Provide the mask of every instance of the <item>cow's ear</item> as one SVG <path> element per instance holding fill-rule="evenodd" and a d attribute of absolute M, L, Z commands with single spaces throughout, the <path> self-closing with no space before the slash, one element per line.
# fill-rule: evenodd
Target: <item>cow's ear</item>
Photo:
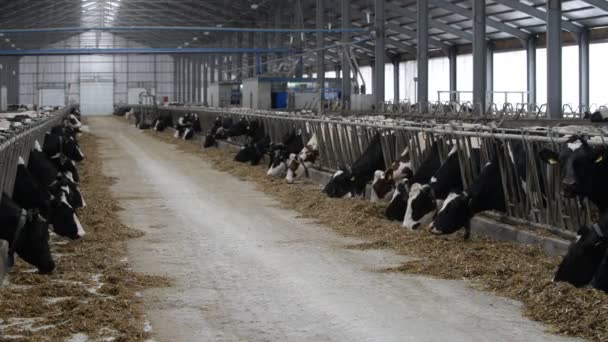
<path fill-rule="evenodd" d="M 551 165 L 555 165 L 559 163 L 559 155 L 554 151 L 548 149 L 544 149 L 540 151 L 539 156 L 544 163 Z"/>

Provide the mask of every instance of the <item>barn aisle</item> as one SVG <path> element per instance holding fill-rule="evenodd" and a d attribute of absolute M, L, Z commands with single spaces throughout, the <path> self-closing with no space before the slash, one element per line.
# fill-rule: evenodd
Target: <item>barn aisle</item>
<path fill-rule="evenodd" d="M 276 208 L 272 199 L 255 189 L 253 185 L 212 169 L 198 157 L 180 152 L 174 146 L 161 142 L 130 126 L 110 117 L 89 118 L 92 132 L 102 138 L 104 173 L 119 180 L 112 189 L 125 210 L 121 215 L 125 223 L 145 232 L 144 238 L 130 242 L 130 261 L 136 270 L 172 277 L 176 281 L 173 288 L 151 290 L 144 293 L 150 322 L 157 341 L 491 341 L 558 341 L 567 339 L 543 333 L 543 326 L 522 317 L 517 303 L 472 290 L 463 282 L 439 280 L 377 271 L 402 263 L 406 259 L 386 250 L 359 251 L 342 248 L 362 241 L 340 237 L 330 230 L 297 218 L 297 213 Z"/>

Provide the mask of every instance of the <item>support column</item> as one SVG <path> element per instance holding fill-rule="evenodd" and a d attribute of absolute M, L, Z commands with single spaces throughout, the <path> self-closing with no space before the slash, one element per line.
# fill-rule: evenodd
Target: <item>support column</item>
<path fill-rule="evenodd" d="M 209 70 L 209 82 L 211 83 L 215 83 L 216 81 L 216 75 L 215 77 L 216 69 L 216 57 L 215 55 L 211 55 L 208 59 L 207 61 Z"/>
<path fill-rule="evenodd" d="M 199 55 L 195 57 L 194 63 L 194 74 L 195 78 L 194 95 L 194 102 L 199 103 L 201 103 L 201 93 L 202 89 L 201 80 L 201 56 Z"/>
<path fill-rule="evenodd" d="M 400 60 L 399 58 L 395 58 L 392 62 L 393 66 L 393 72 L 394 94 L 394 103 L 398 103 L 400 100 L 400 72 L 399 68 L 400 64 Z"/>
<path fill-rule="evenodd" d="M 203 87 L 202 92 L 203 90 L 202 99 L 203 105 L 208 108 L 208 97 L 209 75 L 209 70 L 210 72 L 209 65 L 210 60 L 209 56 L 206 56 L 203 61 L 204 62 L 203 67 Z"/>
<path fill-rule="evenodd" d="M 485 114 L 486 106 L 486 86 L 487 82 L 486 77 L 487 59 L 487 49 L 485 37 L 486 35 L 486 9 L 485 0 L 474 0 L 473 3 L 473 103 L 476 115 L 481 115 Z"/>
<path fill-rule="evenodd" d="M 532 109 L 532 105 L 535 105 L 537 101 L 536 96 L 537 85 L 536 72 L 536 37 L 531 37 L 526 41 L 527 59 L 527 84 L 528 98 L 527 98 L 529 109 L 530 110 Z"/>
<path fill-rule="evenodd" d="M 449 64 L 449 88 L 450 92 L 449 101 L 452 102 L 458 102 L 458 97 L 456 93 L 457 89 L 457 51 L 456 47 L 451 47 L 448 52 Z"/>
<path fill-rule="evenodd" d="M 562 118 L 562 53 L 561 30 L 561 7 L 562 9 L 561 0 L 548 0 L 547 3 L 547 117 L 554 119 L 558 119 Z"/>
<path fill-rule="evenodd" d="M 583 107 L 587 108 L 589 111 L 590 97 L 590 66 L 589 55 L 590 33 L 587 29 L 586 31 L 581 32 L 579 36 L 579 104 L 581 109 L 580 111 L 582 115 L 585 109 Z"/>
<path fill-rule="evenodd" d="M 487 93 L 486 102 L 486 108 L 488 108 L 492 102 L 494 102 L 493 92 L 494 90 L 493 83 L 494 79 L 493 78 L 494 72 L 493 68 L 494 64 L 493 62 L 494 52 L 495 46 L 493 42 L 487 42 L 487 54 L 486 61 L 487 65 L 486 70 L 486 95 Z"/>
<path fill-rule="evenodd" d="M 255 76 L 256 74 L 255 69 L 256 69 L 255 65 L 255 61 L 256 57 L 254 53 L 249 53 L 246 57 L 246 68 L 244 72 L 244 77 L 250 78 Z M 254 48 L 255 46 L 255 34 L 254 32 L 250 32 L 249 34 L 248 32 L 248 44 L 249 48 Z"/>
<path fill-rule="evenodd" d="M 226 56 L 220 55 L 217 60 L 216 68 L 218 72 L 218 82 L 222 82 L 224 79 L 225 57 Z"/>
<path fill-rule="evenodd" d="M 375 30 L 376 34 L 375 41 L 375 51 L 374 56 L 376 69 L 373 88 L 373 92 L 375 96 L 376 108 L 381 108 L 380 103 L 385 102 L 385 27 L 384 29 L 385 21 L 385 0 L 374 0 L 375 8 Z"/>
<path fill-rule="evenodd" d="M 418 42 L 417 51 L 417 102 L 422 105 L 420 108 L 423 113 L 427 113 L 428 93 L 428 21 L 429 17 L 428 8 L 428 0 L 417 0 L 417 19 L 418 27 L 417 38 Z"/>
<path fill-rule="evenodd" d="M 174 69 L 173 75 L 174 73 L 173 86 L 173 97 L 172 102 L 175 101 L 179 101 L 179 84 L 180 86 L 179 79 L 179 57 L 175 55 L 173 57 L 173 65 Z"/>
<path fill-rule="evenodd" d="M 350 110 L 351 106 L 351 95 L 352 91 L 351 82 L 351 69 L 349 59 L 347 55 L 343 52 L 341 65 L 342 73 L 342 106 L 344 110 Z M 341 0 L 342 28 L 347 29 L 351 28 L 351 21 L 350 0 Z M 349 44 L 351 39 L 351 34 L 347 32 L 342 32 L 342 44 Z M 375 0 L 378 1 L 383 1 L 381 0 Z"/>
<path fill-rule="evenodd" d="M 317 79 L 317 87 L 319 90 L 319 106 L 318 110 L 320 114 L 323 109 L 324 94 L 325 82 L 325 53 L 322 49 L 324 45 L 324 35 L 321 31 L 316 34 L 316 46 L 318 50 L 316 57 L 317 57 L 316 63 Z M 325 5 L 324 7 L 325 0 L 316 0 L 316 29 L 323 29 L 325 22 Z"/>
<path fill-rule="evenodd" d="M 192 92 L 193 86 L 193 74 L 192 69 L 193 63 L 192 58 L 190 55 L 186 60 L 186 78 L 187 82 L 186 86 L 186 90 L 185 97 L 186 95 L 186 100 L 188 103 L 192 103 L 193 101 L 192 97 L 193 91 Z"/>

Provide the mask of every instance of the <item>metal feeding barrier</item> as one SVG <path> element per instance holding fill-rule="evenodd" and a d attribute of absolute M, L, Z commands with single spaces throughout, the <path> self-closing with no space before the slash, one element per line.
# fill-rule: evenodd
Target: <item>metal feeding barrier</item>
<path fill-rule="evenodd" d="M 0 133 L 0 191 L 12 196 L 17 169 L 19 157 L 22 157 L 27 164 L 29 157 L 29 153 L 34 147 L 36 140 L 43 146 L 46 133 L 50 131 L 52 127 L 60 124 L 67 114 L 71 111 L 72 107 L 65 107 L 53 112 L 48 116 L 32 119 L 32 122 L 7 132 Z"/>
<path fill-rule="evenodd" d="M 232 119 L 235 123 L 242 119 L 260 121 L 273 142 L 280 142 L 284 136 L 295 130 L 301 131 L 305 144 L 313 135 L 317 137 L 320 155 L 317 168 L 330 172 L 352 165 L 363 153 L 374 136 L 379 133 L 386 167 L 390 167 L 406 150 L 415 172 L 427 156 L 433 144 L 437 144 L 441 162 L 445 161 L 450 151 L 456 147 L 465 188 L 471 185 L 482 169 L 495 155 L 502 175 L 502 188 L 494 189 L 504 193 L 507 212 L 497 214 L 501 220 L 534 228 L 546 229 L 570 238 L 581 224 L 590 222 L 595 212 L 586 201 L 566 199 L 561 196 L 561 182 L 558 168 L 546 165 L 537 155 L 545 146 L 557 150 L 560 144 L 566 141 L 569 134 L 581 134 L 602 137 L 588 142 L 592 145 L 604 144 L 605 132 L 590 125 L 555 127 L 500 127 L 490 124 L 480 124 L 454 120 L 444 123 L 410 120 L 382 116 L 322 117 L 312 115 L 225 109 L 159 107 L 159 114 L 169 113 L 175 117 L 188 113 L 198 113 L 204 133 L 209 129 L 217 117 Z M 518 145 L 525 157 L 525 174 L 521 174 L 512 162 L 512 154 Z M 479 148 L 481 157 L 478 162 L 470 156 L 473 148 Z"/>

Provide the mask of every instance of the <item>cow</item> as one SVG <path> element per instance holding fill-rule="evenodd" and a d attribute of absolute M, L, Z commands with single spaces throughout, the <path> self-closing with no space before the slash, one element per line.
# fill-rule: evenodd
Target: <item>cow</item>
<path fill-rule="evenodd" d="M 166 128 L 174 127 L 173 126 L 173 119 L 171 114 L 161 113 L 159 117 L 154 121 L 153 125 L 153 129 L 158 132 L 164 132 Z"/>
<path fill-rule="evenodd" d="M 385 163 L 380 140 L 380 135 L 376 134 L 371 140 L 369 145 L 360 158 L 355 161 L 350 168 L 342 167 L 334 174 L 329 182 L 325 186 L 322 191 L 331 198 L 339 198 L 347 196 L 362 196 L 365 192 L 365 187 L 368 182 L 372 181 L 376 170 L 383 168 Z"/>
<path fill-rule="evenodd" d="M 501 212 L 506 212 L 506 206 L 503 185 L 503 177 L 507 177 L 501 173 L 497 150 L 498 149 L 494 149 L 491 159 L 482 169 L 479 175 L 473 182 L 468 189 L 462 192 L 451 192 L 444 201 L 442 207 L 431 225 L 431 232 L 434 234 L 451 234 L 463 227 L 465 228 L 465 239 L 470 239 L 470 221 L 474 215 L 484 211 L 493 210 Z M 520 179 L 516 186 L 521 186 L 525 180 L 526 173 L 525 156 L 522 142 L 516 142 L 507 145 L 510 167 L 515 170 Z M 500 144 L 493 147 L 503 146 Z"/>
<path fill-rule="evenodd" d="M 0 205 L 0 240 L 6 240 L 9 245 L 8 258 L 12 260 L 14 252 L 23 260 L 37 268 L 41 274 L 51 274 L 56 267 L 50 252 L 48 225 L 45 220 L 40 217 L 37 211 L 27 211 L 18 206 L 13 200 L 3 193 Z"/>
<path fill-rule="evenodd" d="M 605 278 L 608 271 L 606 268 L 606 257 L 608 249 L 608 212 L 600 215 L 599 221 L 590 225 L 583 225 L 578 229 L 576 240 L 570 244 L 568 251 L 560 263 L 552 281 L 559 282 L 567 282 L 577 287 L 582 287 L 594 282 L 594 286 L 607 292 L 608 288 L 605 285 Z"/>
<path fill-rule="evenodd" d="M 314 164 L 319 156 L 319 148 L 316 134 L 314 134 L 298 154 L 290 154 L 287 164 L 287 171 L 285 179 L 288 184 L 293 184 L 298 179 L 302 177 L 309 177 L 308 169 Z"/>
<path fill-rule="evenodd" d="M 281 143 L 275 145 L 271 145 L 269 153 L 270 159 L 269 168 L 267 174 L 268 176 L 277 177 L 282 177 L 286 176 L 288 160 L 291 154 L 299 153 L 304 147 L 301 131 L 297 132 L 294 130 L 282 139 Z"/>
<path fill-rule="evenodd" d="M 45 153 L 52 159 L 61 158 L 67 158 L 76 162 L 81 162 L 85 157 L 80 148 L 77 141 L 72 137 L 66 137 L 62 135 L 57 135 L 50 133 L 46 133 L 44 143 L 42 148 Z"/>
<path fill-rule="evenodd" d="M 13 200 L 22 208 L 29 210 L 38 209 L 42 216 L 48 220 L 56 234 L 73 239 L 77 239 L 84 236 L 84 231 L 76 215 L 73 207 L 68 203 L 66 189 L 60 188 L 58 192 L 51 194 L 50 189 L 46 188 L 38 183 L 28 170 L 23 159 L 20 156 L 18 164 L 13 195 Z"/>
<path fill-rule="evenodd" d="M 433 175 L 441 167 L 438 142 L 434 142 L 425 158 L 414 174 L 406 161 L 407 149 L 402 153 L 397 171 L 392 173 L 399 172 L 400 180 L 396 181 L 397 185 L 392 197 L 390 203 L 385 212 L 385 217 L 393 221 L 399 221 L 403 222 L 406 212 L 410 189 L 411 185 L 416 183 L 423 184 L 428 183 Z"/>
<path fill-rule="evenodd" d="M 266 135 L 262 138 L 254 142 L 248 143 L 242 146 L 240 150 L 235 157 L 234 160 L 238 162 L 245 163 L 249 162 L 252 166 L 259 165 L 259 164 L 270 146 L 270 137 Z"/>
<path fill-rule="evenodd" d="M 442 201 L 448 196 L 450 192 L 459 192 L 463 190 L 462 174 L 460 166 L 459 153 L 456 146 L 454 146 L 443 164 L 432 176 L 429 183 L 425 184 L 416 182 L 411 185 L 403 225 L 404 228 L 415 230 L 421 227 L 424 227 L 431 223 Z M 473 164 L 475 165 L 479 164 L 480 154 L 480 150 L 476 148 L 470 149 L 469 158 L 474 159 Z"/>
<path fill-rule="evenodd" d="M 58 191 L 58 189 L 65 189 L 70 204 L 77 209 L 84 207 L 85 203 L 78 187 L 71 176 L 71 173 L 65 175 L 59 172 L 58 171 L 53 164 L 43 152 L 36 150 L 30 152 L 29 162 L 27 168 L 30 173 L 36 180 L 39 184 L 51 190 L 51 193 Z"/>
<path fill-rule="evenodd" d="M 200 122 L 198 116 L 198 114 L 194 113 L 190 113 L 183 116 L 179 117 L 175 126 L 175 138 L 180 138 L 184 140 L 189 140 L 193 138 L 195 133 L 199 133 L 201 129 L 200 126 Z"/>
<path fill-rule="evenodd" d="M 567 198 L 587 198 L 598 207 L 601 213 L 608 209 L 608 183 L 605 178 L 608 173 L 608 157 L 606 147 L 593 147 L 589 145 L 587 139 L 578 135 L 572 135 L 563 145 L 559 153 L 549 149 L 543 149 L 539 154 L 540 159 L 547 164 L 555 166 L 559 166 L 561 173 L 562 181 L 561 181 L 563 196 Z"/>
<path fill-rule="evenodd" d="M 228 137 L 229 131 L 232 125 L 232 119 L 228 118 L 222 119 L 221 117 L 217 117 L 213 125 L 210 129 L 205 138 L 203 146 L 204 148 L 208 148 L 216 145 L 216 140 L 226 140 Z"/>

